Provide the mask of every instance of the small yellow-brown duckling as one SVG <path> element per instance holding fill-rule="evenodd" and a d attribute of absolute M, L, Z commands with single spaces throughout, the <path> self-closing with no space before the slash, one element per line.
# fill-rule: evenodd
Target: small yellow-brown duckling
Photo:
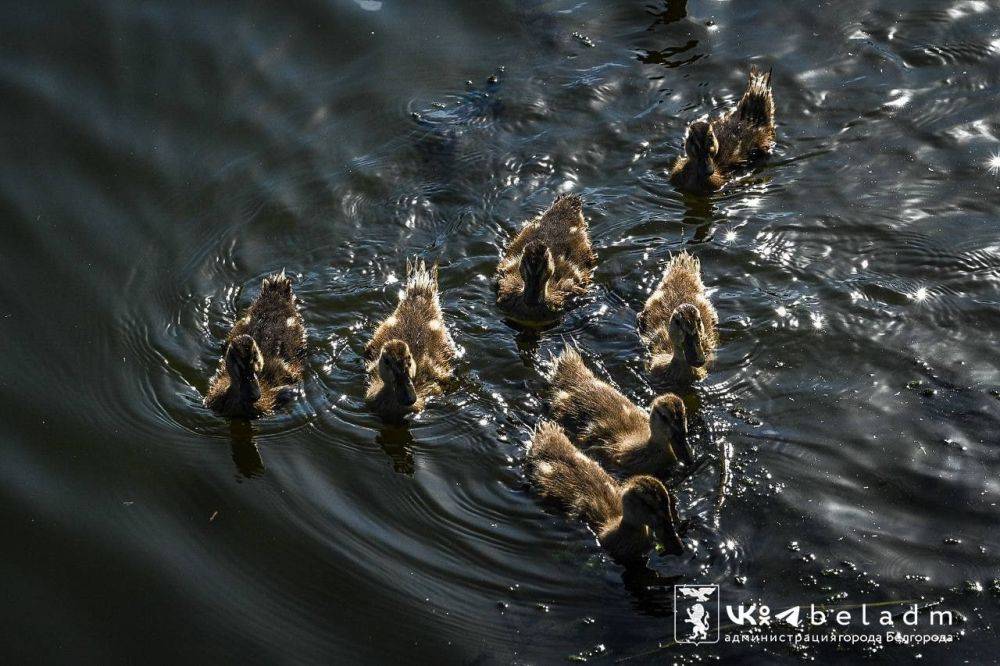
<path fill-rule="evenodd" d="M 703 379 L 718 343 L 717 328 L 718 314 L 706 295 L 701 276 L 700 261 L 685 251 L 673 257 L 667 266 L 660 284 L 647 300 L 638 318 L 638 331 L 652 355 L 649 369 L 655 384 L 663 386 L 679 386 Z"/>
<path fill-rule="evenodd" d="M 771 71 L 765 74 L 754 66 L 750 71 L 747 89 L 734 108 L 720 118 L 694 121 L 687 129 L 684 143 L 685 155 L 678 158 L 670 172 L 670 181 L 677 188 L 698 194 L 706 194 L 720 190 L 734 172 L 761 160 L 772 152 L 775 136 L 775 112 L 771 84 Z"/>
<path fill-rule="evenodd" d="M 545 213 L 527 223 L 509 244 L 498 266 L 495 278 L 498 292 L 497 303 L 501 311 L 510 319 L 522 325 L 541 326 L 553 323 L 561 317 L 573 296 L 585 293 L 596 264 L 596 257 L 591 246 L 588 225 L 582 213 L 582 202 L 577 195 L 560 196 Z"/>
<path fill-rule="evenodd" d="M 289 277 L 283 272 L 264 279 L 259 294 L 242 318 L 237 321 L 227 337 L 225 351 L 204 401 L 206 407 L 222 415 L 233 417 L 252 418 L 270 413 L 294 395 L 294 385 L 301 381 L 305 366 L 306 346 L 306 333 Z"/>
<path fill-rule="evenodd" d="M 543 498 L 558 505 L 571 515 L 584 521 L 594 530 L 601 544 L 614 560 L 625 566 L 642 565 L 657 542 L 670 554 L 681 555 L 684 549 L 677 531 L 679 524 L 674 498 L 661 482 L 651 476 L 637 476 L 620 485 L 594 460 L 580 453 L 573 445 L 559 426 L 551 422 L 542 422 L 536 429 L 526 458 L 528 474 Z"/>
<path fill-rule="evenodd" d="M 408 413 L 416 413 L 423 409 L 427 398 L 442 392 L 444 382 L 451 377 L 451 362 L 456 353 L 456 348 L 445 327 L 439 300 L 437 267 L 428 270 L 423 261 L 407 264 L 407 280 L 403 294 L 393 314 L 380 324 L 366 348 L 364 356 L 368 364 L 369 384 L 365 399 L 372 409 L 387 418 L 398 418 Z"/>
<path fill-rule="evenodd" d="M 578 352 L 568 345 L 556 360 L 552 378 L 550 405 L 552 415 L 574 438 L 588 454 L 628 475 L 647 474 L 664 477 L 680 463 L 691 464 L 694 457 L 688 443 L 686 413 L 683 401 L 674 394 L 664 394 L 653 400 L 648 414 L 607 383 L 598 379 L 586 365 Z"/>

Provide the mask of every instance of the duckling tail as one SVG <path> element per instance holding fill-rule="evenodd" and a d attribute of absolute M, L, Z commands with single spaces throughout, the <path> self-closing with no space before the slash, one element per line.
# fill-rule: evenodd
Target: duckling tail
<path fill-rule="evenodd" d="M 562 210 L 574 213 L 578 213 L 582 212 L 582 201 L 579 195 L 573 194 L 560 194 L 555 200 L 550 210 Z"/>
<path fill-rule="evenodd" d="M 765 72 L 752 65 L 749 75 L 747 88 L 737 105 L 736 113 L 742 121 L 758 125 L 769 125 L 774 123 L 774 105 L 771 86 L 772 69 Z"/>
<path fill-rule="evenodd" d="M 437 293 L 438 277 L 438 268 L 437 264 L 433 264 L 429 270 L 426 263 L 423 259 L 411 261 L 407 260 L 407 277 L 406 290 L 408 294 L 423 292 L 433 296 Z"/>
<path fill-rule="evenodd" d="M 264 278 L 261 287 L 261 296 L 267 294 L 288 298 L 292 293 L 292 282 L 283 269 L 280 273 L 273 274 Z"/>
<path fill-rule="evenodd" d="M 575 447 L 569 441 L 562 427 L 552 421 L 542 420 L 535 427 L 532 437 L 527 446 L 526 451 L 528 458 L 535 460 L 555 460 L 568 457 L 572 459 L 576 451 Z"/>
<path fill-rule="evenodd" d="M 681 272 L 686 272 L 693 275 L 700 275 L 700 262 L 699 258 L 684 250 L 672 257 L 669 262 L 665 270 L 665 276 L 669 276 L 676 271 Z"/>
<path fill-rule="evenodd" d="M 553 386 L 559 389 L 578 388 L 582 382 L 585 382 L 590 372 L 586 366 L 577 348 L 566 341 L 562 354 L 555 358 L 551 379 Z"/>

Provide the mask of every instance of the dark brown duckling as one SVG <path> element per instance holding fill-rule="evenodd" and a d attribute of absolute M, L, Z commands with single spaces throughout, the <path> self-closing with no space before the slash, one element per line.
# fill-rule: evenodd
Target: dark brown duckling
<path fill-rule="evenodd" d="M 232 417 L 252 418 L 271 413 L 294 395 L 294 386 L 301 381 L 305 366 L 306 348 L 306 332 L 290 280 L 284 272 L 264 278 L 259 294 L 241 319 L 237 321 L 227 337 L 225 352 L 204 401 L 207 407 L 220 414 Z"/>
<path fill-rule="evenodd" d="M 551 422 L 542 422 L 536 429 L 526 459 L 528 475 L 544 499 L 558 505 L 570 515 L 586 522 L 596 534 L 601 544 L 614 560 L 625 566 L 641 565 L 658 541 L 669 554 L 682 555 L 684 548 L 676 530 L 680 524 L 673 496 L 659 480 L 649 476 L 635 476 L 622 485 L 617 482 L 594 460 L 580 453 L 573 445 L 559 426 Z"/>
<path fill-rule="evenodd" d="M 653 400 L 648 414 L 607 383 L 596 377 L 576 350 L 568 345 L 556 360 L 552 378 L 550 402 L 551 414 L 588 454 L 628 475 L 641 474 L 665 476 L 675 469 L 679 463 L 692 464 L 693 455 L 688 443 L 686 413 L 683 401 L 674 394 L 664 394 Z"/>
<path fill-rule="evenodd" d="M 771 83 L 771 72 L 764 73 L 753 66 L 750 71 L 747 89 L 734 108 L 721 117 L 710 121 L 699 120 L 689 124 L 684 141 L 685 155 L 678 158 L 670 172 L 670 181 L 676 188 L 699 194 L 717 192 L 736 171 L 760 161 L 772 152 L 775 136 L 775 114 Z"/>
<path fill-rule="evenodd" d="M 565 311 L 572 297 L 586 292 L 596 263 L 596 257 L 591 246 L 588 225 L 582 213 L 582 202 L 577 195 L 559 196 L 545 213 L 527 223 L 507 247 L 497 269 L 495 279 L 498 293 L 497 300 L 498 308 L 510 319 L 522 325 L 543 326 L 556 322 Z"/>
<path fill-rule="evenodd" d="M 648 367 L 654 383 L 660 386 L 680 386 L 704 379 L 718 343 L 717 327 L 718 315 L 708 298 L 701 276 L 700 260 L 686 252 L 681 252 L 668 263 L 661 282 L 650 296 L 638 318 L 638 332 L 653 356 Z"/>
<path fill-rule="evenodd" d="M 424 261 L 413 263 L 407 263 L 407 282 L 402 296 L 393 314 L 381 323 L 365 350 L 365 358 L 368 364 L 369 384 L 365 399 L 373 410 L 387 418 L 396 418 L 423 410 L 427 398 L 442 392 L 444 383 L 451 377 L 451 362 L 457 351 L 445 327 L 439 300 L 437 266 L 428 271 Z"/>

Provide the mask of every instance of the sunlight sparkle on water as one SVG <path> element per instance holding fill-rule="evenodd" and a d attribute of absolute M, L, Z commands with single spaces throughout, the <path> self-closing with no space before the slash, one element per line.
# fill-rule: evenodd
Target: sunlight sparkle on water
<path fill-rule="evenodd" d="M 991 154 L 990 158 L 986 161 L 986 165 L 989 171 L 992 175 L 1000 175 L 1000 152 Z"/>
<path fill-rule="evenodd" d="M 924 287 L 920 287 L 912 294 L 912 298 L 918 302 L 922 301 L 926 299 L 928 295 L 928 290 Z"/>
<path fill-rule="evenodd" d="M 725 232 L 724 237 L 724 242 L 731 244 L 735 242 L 738 236 L 738 235 L 735 229 L 730 229 Z"/>

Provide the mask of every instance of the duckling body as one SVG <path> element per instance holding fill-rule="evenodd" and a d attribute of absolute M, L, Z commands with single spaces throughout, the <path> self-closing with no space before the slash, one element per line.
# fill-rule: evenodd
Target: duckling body
<path fill-rule="evenodd" d="M 551 390 L 551 414 L 588 454 L 628 475 L 645 474 L 664 476 L 677 467 L 680 462 L 691 464 L 693 457 L 687 442 L 686 414 L 683 402 L 673 394 L 660 395 L 652 402 L 650 414 L 644 411 L 607 383 L 597 378 L 586 365 L 577 351 L 568 345 L 555 362 Z"/>
<path fill-rule="evenodd" d="M 207 407 L 225 416 L 251 418 L 270 413 L 294 394 L 294 385 L 301 381 L 305 366 L 306 348 L 306 331 L 289 278 L 283 272 L 264 278 L 259 294 L 241 319 L 237 321 L 227 337 L 225 352 L 204 401 Z"/>
<path fill-rule="evenodd" d="M 686 252 L 681 252 L 668 263 L 661 282 L 647 300 L 638 320 L 638 332 L 652 355 L 649 370 L 657 385 L 679 386 L 703 379 L 718 343 L 717 327 L 718 314 L 706 295 L 701 276 L 700 260 Z"/>
<path fill-rule="evenodd" d="M 710 121 L 700 120 L 689 125 L 685 138 L 685 155 L 678 158 L 670 172 L 670 181 L 677 188 L 699 194 L 706 194 L 719 190 L 736 171 L 761 160 L 772 152 L 775 136 L 775 114 L 770 72 L 764 73 L 752 67 L 750 71 L 747 89 L 733 109 L 721 117 Z"/>
<path fill-rule="evenodd" d="M 394 312 L 380 324 L 365 350 L 365 359 L 368 363 L 369 383 L 365 399 L 373 410 L 387 417 L 397 417 L 421 411 L 428 397 L 442 392 L 444 383 L 451 377 L 451 362 L 457 351 L 445 327 L 439 300 L 437 266 L 428 271 L 424 261 L 407 265 L 407 282 L 402 297 Z"/>
<path fill-rule="evenodd" d="M 636 476 L 624 484 L 617 483 L 599 464 L 576 449 L 559 426 L 551 422 L 543 422 L 536 428 L 526 460 L 528 474 L 543 498 L 558 505 L 572 516 L 583 520 L 595 531 L 601 544 L 615 560 L 624 565 L 642 564 L 658 540 L 671 554 L 682 554 L 683 546 L 677 533 L 678 519 L 674 499 L 661 482 L 649 476 Z"/>
<path fill-rule="evenodd" d="M 571 298 L 584 293 L 591 280 L 596 258 L 591 246 L 588 225 L 582 213 L 582 202 L 577 195 L 560 196 L 546 212 L 526 224 L 507 247 L 497 269 L 496 276 L 498 307 L 508 318 L 523 325 L 542 326 L 555 322 L 563 315 Z"/>

